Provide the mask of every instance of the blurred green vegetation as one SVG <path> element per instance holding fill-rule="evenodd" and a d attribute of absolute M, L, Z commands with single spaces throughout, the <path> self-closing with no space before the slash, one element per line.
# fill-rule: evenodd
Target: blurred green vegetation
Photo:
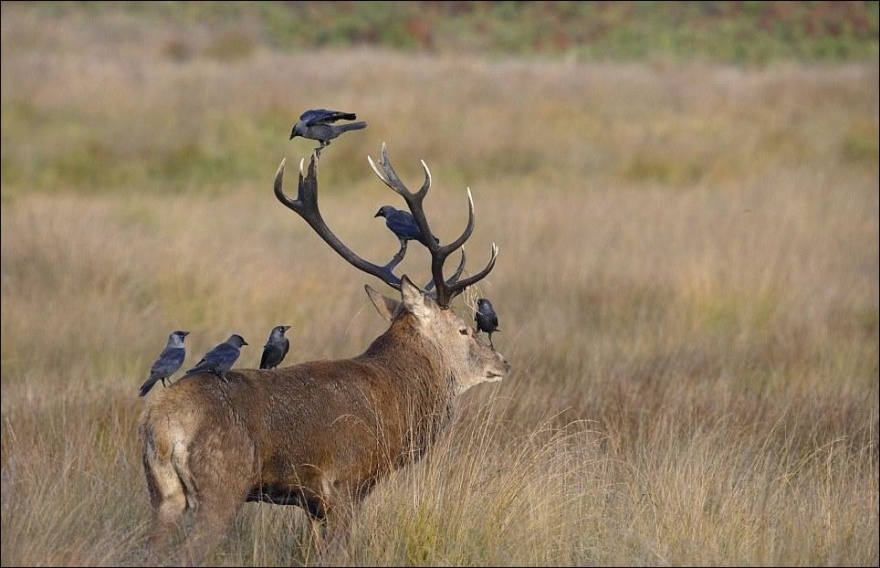
<path fill-rule="evenodd" d="M 451 52 L 487 55 L 544 56 L 570 56 L 586 60 L 639 60 L 656 57 L 678 59 L 701 58 L 747 64 L 792 58 L 809 61 L 833 61 L 874 58 L 878 56 L 878 1 L 847 2 L 749 2 L 619 2 L 418 1 L 172 2 L 42 2 L 33 7 L 48 15 L 63 16 L 72 12 L 89 13 L 116 11 L 162 21 L 234 26 L 244 21 L 257 26 L 261 40 L 280 50 L 367 45 L 406 51 Z M 234 30 L 205 52 L 209 56 L 234 59 L 250 51 L 254 38 Z"/>

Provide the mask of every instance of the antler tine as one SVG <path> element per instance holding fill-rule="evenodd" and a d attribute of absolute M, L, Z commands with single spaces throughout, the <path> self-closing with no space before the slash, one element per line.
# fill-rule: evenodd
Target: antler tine
<path fill-rule="evenodd" d="M 352 252 L 329 228 L 323 219 L 318 206 L 317 197 L 317 155 L 313 151 L 306 175 L 303 174 L 304 159 L 300 163 L 297 199 L 292 199 L 283 192 L 283 178 L 286 159 L 282 159 L 274 179 L 274 193 L 281 203 L 295 212 L 306 221 L 313 230 L 340 256 L 358 269 L 375 276 L 393 288 L 400 290 L 401 279 L 391 272 L 403 258 L 404 248 L 386 265 L 380 266 L 367 261 Z"/>
<path fill-rule="evenodd" d="M 451 300 L 468 286 L 482 279 L 493 269 L 498 248 L 493 245 L 492 255 L 486 267 L 478 273 L 464 280 L 458 280 L 464 269 L 464 252 L 462 248 L 462 260 L 454 275 L 447 280 L 443 274 L 443 266 L 448 256 L 454 251 L 462 247 L 472 233 L 475 225 L 474 205 L 470 188 L 467 188 L 468 204 L 468 219 L 465 229 L 457 239 L 446 245 L 441 245 L 429 237 L 423 239 L 423 244 L 429 249 L 432 259 L 431 271 L 438 304 L 443 307 L 448 307 Z M 386 146 L 383 142 L 381 156 L 378 166 L 369 155 L 368 160 L 375 173 L 388 186 L 403 197 L 415 219 L 423 236 L 432 234 L 424 210 L 423 202 L 432 181 L 430 172 L 424 160 L 420 160 L 426 177 L 421 188 L 416 192 L 410 192 L 402 182 L 388 159 Z M 425 290 L 431 289 L 429 284 Z"/>
<path fill-rule="evenodd" d="M 464 270 L 466 258 L 465 252 L 463 248 L 461 250 L 461 258 L 458 266 L 454 274 L 450 278 L 446 280 L 447 285 L 450 285 L 456 282 Z M 434 286 L 434 281 L 432 280 L 425 286 L 424 290 L 427 292 L 431 290 Z"/>
<path fill-rule="evenodd" d="M 462 247 L 461 252 L 461 257 L 459 265 L 454 273 L 447 281 L 448 285 L 456 282 L 463 272 L 465 267 L 466 257 L 464 249 Z"/>
<path fill-rule="evenodd" d="M 463 270 L 465 261 L 464 250 L 462 247 L 462 258 L 459 266 L 454 275 L 444 282 L 447 290 L 443 293 L 448 296 L 449 301 L 462 292 L 469 286 L 484 278 L 494 267 L 498 251 L 497 247 L 493 242 L 490 258 L 486 266 L 479 272 L 459 282 L 458 278 L 461 274 Z M 450 249 L 440 251 L 444 258 L 457 248 L 461 247 L 470 237 L 473 231 L 475 224 L 475 216 L 473 199 L 470 187 L 467 188 L 468 206 L 468 219 L 467 224 L 463 232 L 456 240 L 440 248 L 443 249 Z M 438 289 L 438 296 L 442 293 Z"/>
<path fill-rule="evenodd" d="M 453 298 L 462 292 L 466 288 L 487 276 L 494 267 L 499 250 L 496 244 L 494 242 L 491 248 L 491 254 L 490 259 L 485 267 L 479 272 L 463 280 L 457 281 L 451 278 L 450 280 L 449 291 L 450 299 Z"/>
<path fill-rule="evenodd" d="M 411 192 L 402 182 L 388 159 L 386 144 L 383 142 L 379 164 L 381 171 L 369 155 L 368 160 L 372 168 L 378 177 L 388 186 L 403 197 L 409 203 L 408 195 L 414 197 L 420 202 L 423 200 L 432 183 L 432 177 L 428 168 L 424 160 L 420 160 L 425 176 L 425 180 L 421 188 L 416 192 Z"/>
<path fill-rule="evenodd" d="M 389 187 L 404 198 L 418 225 L 422 235 L 432 235 L 423 207 L 423 201 L 432 183 L 432 177 L 429 169 L 424 160 L 420 160 L 424 173 L 424 182 L 418 191 L 412 192 L 403 184 L 388 158 L 386 145 L 383 141 L 380 160 L 378 166 L 369 155 L 368 160 L 376 175 Z M 431 251 L 435 245 L 431 239 L 424 239 L 424 243 Z"/>
<path fill-rule="evenodd" d="M 459 238 L 446 246 L 450 248 L 450 252 L 462 246 L 470 236 L 473 231 L 475 224 L 474 205 L 470 187 L 467 188 L 468 208 L 468 220 L 465 228 Z"/>
<path fill-rule="evenodd" d="M 276 198 L 289 208 L 293 208 L 294 199 L 293 201 L 283 192 L 283 175 L 287 158 L 283 158 L 276 172 L 274 179 L 274 191 Z M 300 172 L 302 169 L 302 161 L 300 167 Z M 302 184 L 302 181 L 300 181 L 300 188 Z"/>
<path fill-rule="evenodd" d="M 464 289 L 482 279 L 493 269 L 498 250 L 493 242 L 490 260 L 481 271 L 463 280 L 458 280 L 464 268 L 464 251 L 462 247 L 462 257 L 458 270 L 448 279 L 444 279 L 442 273 L 442 266 L 449 254 L 460 247 L 471 237 L 475 224 L 474 204 L 471 191 L 468 186 L 467 190 L 468 204 L 468 220 L 465 228 L 459 237 L 449 244 L 442 246 L 432 243 L 428 246 L 432 254 L 432 272 L 437 282 L 437 296 L 439 305 L 448 306 L 452 299 L 461 293 Z"/>

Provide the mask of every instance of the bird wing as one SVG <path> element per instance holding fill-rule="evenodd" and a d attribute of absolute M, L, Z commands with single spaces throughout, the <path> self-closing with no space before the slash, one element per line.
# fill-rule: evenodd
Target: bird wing
<path fill-rule="evenodd" d="M 260 368 L 266 368 L 266 366 L 274 357 L 278 350 L 277 346 L 268 342 L 264 347 L 264 350 L 262 355 L 260 364 Z"/>
<path fill-rule="evenodd" d="M 496 328 L 498 325 L 498 318 L 496 313 L 490 303 L 486 302 L 487 303 L 483 306 L 484 308 L 483 313 L 486 321 L 491 327 Z"/>
<path fill-rule="evenodd" d="M 412 217 L 404 211 L 400 210 L 396 211 L 386 217 L 386 225 L 397 235 L 403 237 L 418 239 L 421 235 L 418 225 Z"/>
<path fill-rule="evenodd" d="M 151 374 L 166 376 L 173 374 L 182 364 L 185 357 L 185 353 L 184 349 L 177 348 L 163 349 L 163 351 L 155 362 L 151 368 Z"/>
<path fill-rule="evenodd" d="M 346 120 L 356 120 L 356 114 L 346 112 L 323 109 L 313 109 L 305 111 L 299 119 L 308 126 L 312 126 L 320 124 L 326 124 L 335 122 L 341 119 Z"/>
<path fill-rule="evenodd" d="M 214 348 L 205 358 L 217 363 L 230 363 L 235 361 L 238 357 L 240 353 L 240 349 L 235 346 L 228 343 L 223 343 Z"/>
<path fill-rule="evenodd" d="M 186 372 L 187 375 L 214 368 L 218 365 L 236 359 L 238 355 L 238 349 L 228 343 L 223 343 L 216 346 L 207 352 L 198 363 Z"/>
<path fill-rule="evenodd" d="M 185 376 L 197 373 L 203 370 L 210 368 L 214 363 L 206 358 L 203 358 L 191 368 L 185 372 Z"/>
<path fill-rule="evenodd" d="M 483 331 L 489 332 L 497 330 L 498 326 L 498 318 L 491 305 L 484 303 L 480 303 L 475 315 L 475 319 L 479 328 Z"/>

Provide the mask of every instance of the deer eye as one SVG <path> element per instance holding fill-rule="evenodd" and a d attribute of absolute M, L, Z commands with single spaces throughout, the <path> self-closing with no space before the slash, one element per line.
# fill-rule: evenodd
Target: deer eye
<path fill-rule="evenodd" d="M 462 335 L 469 335 L 470 329 L 465 327 L 466 328 L 461 328 L 459 329 L 459 333 Z"/>

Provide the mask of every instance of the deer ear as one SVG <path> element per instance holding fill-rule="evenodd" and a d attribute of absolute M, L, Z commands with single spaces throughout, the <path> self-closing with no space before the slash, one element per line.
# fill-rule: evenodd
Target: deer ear
<path fill-rule="evenodd" d="M 419 319 L 424 321 L 428 317 L 432 310 L 436 308 L 436 303 L 430 298 L 425 295 L 420 288 L 416 285 L 404 274 L 401 279 L 401 288 L 402 302 L 405 308 Z"/>
<path fill-rule="evenodd" d="M 365 289 L 371 301 L 374 305 L 380 315 L 389 321 L 393 319 L 394 315 L 400 307 L 401 302 L 391 298 L 386 297 L 375 290 L 368 285 L 365 285 Z"/>

